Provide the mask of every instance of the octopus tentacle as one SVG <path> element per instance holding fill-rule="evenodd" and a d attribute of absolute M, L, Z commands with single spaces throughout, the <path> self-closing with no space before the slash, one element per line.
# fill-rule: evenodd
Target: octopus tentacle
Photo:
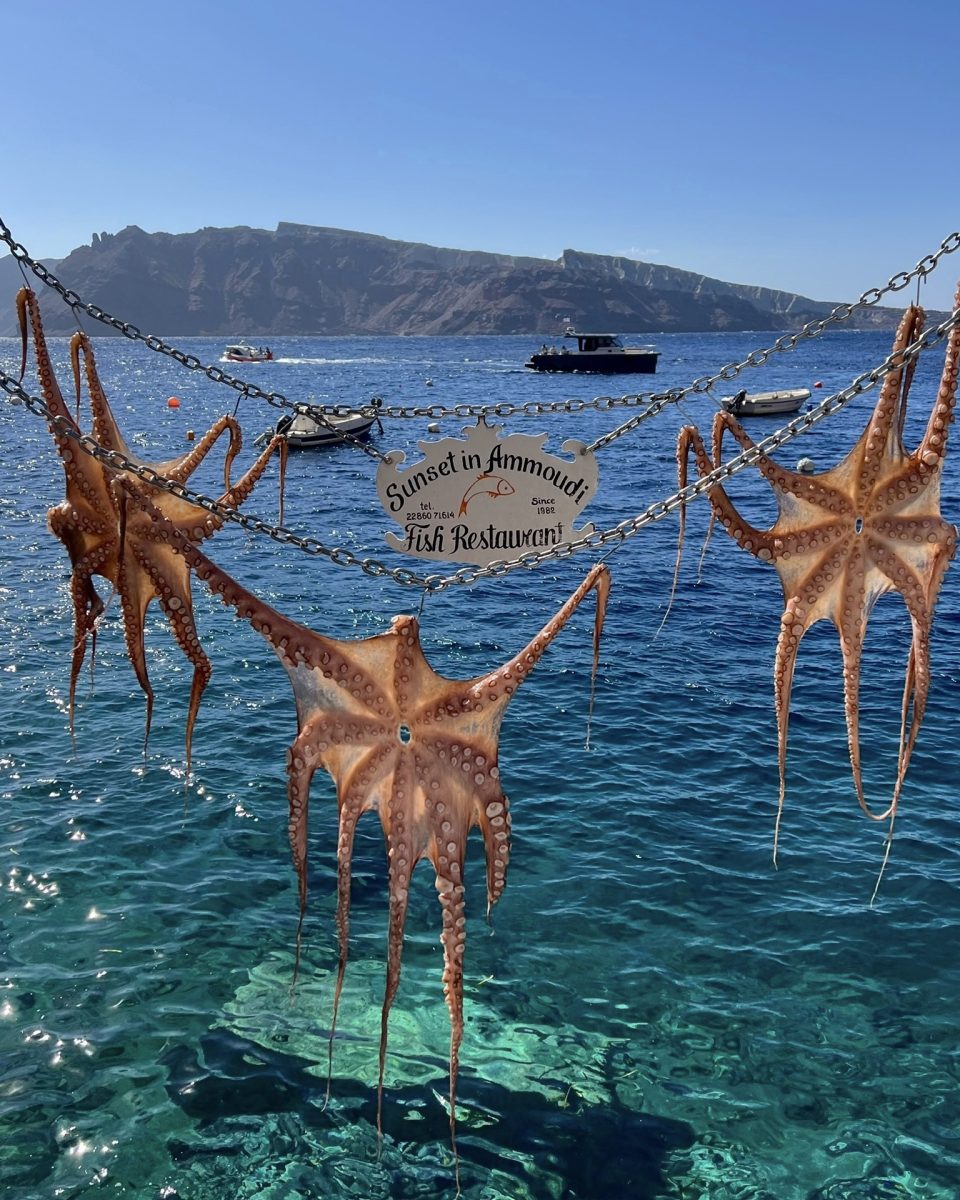
<path fill-rule="evenodd" d="M 264 473 L 271 457 L 277 453 L 279 464 L 279 523 L 283 524 L 285 480 L 289 448 L 288 440 L 280 434 L 270 440 L 254 463 L 232 487 L 228 484 L 226 492 L 219 499 L 218 503 L 238 508 L 248 497 Z M 214 523 L 203 534 L 203 538 L 208 537 L 223 524 L 223 518 L 211 513 Z M 229 463 L 226 468 L 228 478 Z"/>
<path fill-rule="evenodd" d="M 200 465 L 225 432 L 229 432 L 229 441 L 224 463 L 224 493 L 218 502 L 237 507 L 248 497 L 261 477 L 272 455 L 279 451 L 281 470 L 280 510 L 282 519 L 287 440 L 275 436 L 237 484 L 230 485 L 231 466 L 242 447 L 242 431 L 238 421 L 229 414 L 220 417 L 202 436 L 194 446 L 183 454 L 153 468 L 158 474 L 175 483 L 183 484 Z M 145 465 L 128 448 L 117 425 L 97 371 L 95 356 L 89 338 L 80 332 L 71 341 L 72 359 L 79 386 L 79 360 L 82 355 L 91 403 L 94 433 L 99 443 L 109 449 L 117 451 L 139 465 Z M 208 537 L 223 525 L 223 518 L 216 514 L 205 514 L 207 520 L 201 525 L 191 521 L 190 528 L 197 527 L 196 539 Z M 178 519 L 177 505 L 184 505 L 191 514 L 203 511 L 175 497 L 160 497 L 158 502 L 167 506 L 166 516 L 174 520 Z M 180 520 L 188 520 L 180 509 Z"/>
<path fill-rule="evenodd" d="M 907 395 L 915 367 L 911 362 L 905 371 L 902 359 L 902 352 L 922 330 L 924 319 L 923 310 L 912 304 L 906 309 L 896 332 L 891 356 L 896 364 L 883 380 L 878 402 L 856 449 L 860 461 L 855 484 L 855 511 L 860 512 L 879 481 L 881 472 L 888 468 L 891 459 L 896 462 L 904 457 L 901 434 L 906 411 Z"/>
<path fill-rule="evenodd" d="M 94 543 L 91 548 L 87 548 L 88 539 L 84 536 L 73 509 L 60 507 L 49 510 L 48 523 L 51 530 L 67 548 L 71 564 L 70 591 L 74 614 L 74 638 L 71 656 L 68 713 L 68 727 L 72 738 L 74 733 L 76 687 L 85 656 L 85 647 L 88 636 L 91 642 L 91 671 L 95 656 L 97 623 L 106 606 L 92 583 L 93 575 L 98 574 L 110 579 L 116 579 L 115 556 L 112 545 Z"/>
<path fill-rule="evenodd" d="M 38 298 L 31 289 L 24 287 L 17 292 L 16 305 L 21 333 L 22 353 L 20 379 L 24 378 L 28 349 L 28 329 L 32 332 L 39 379 L 43 399 L 54 414 L 77 429 L 77 423 L 64 401 L 49 354 L 44 333 Z M 69 443 L 69 439 L 64 435 L 54 432 L 58 445 Z"/>
<path fill-rule="evenodd" d="M 922 486 L 926 485 L 937 472 L 941 471 L 946 450 L 949 427 L 953 420 L 957 400 L 958 370 L 960 366 L 960 324 L 951 330 L 947 342 L 944 366 L 938 391 L 923 437 L 912 458 L 917 463 L 917 472 Z M 960 309 L 960 287 L 954 301 L 954 309 Z"/>
<path fill-rule="evenodd" d="M 466 928 L 465 911 L 465 890 L 463 884 L 463 854 L 465 838 L 458 840 L 458 852 L 450 854 L 447 873 L 437 873 L 436 886 L 442 911 L 442 925 L 441 940 L 444 956 L 443 986 L 450 1019 L 449 1076 L 449 1125 L 451 1145 L 454 1159 L 457 1190 L 459 1194 L 459 1159 L 456 1140 L 456 1100 L 459 1069 L 459 1056 L 464 1030 L 463 1003 L 463 970 Z"/>
<path fill-rule="evenodd" d="M 225 525 L 227 519 L 220 510 L 212 511 L 172 494 L 152 490 L 152 501 L 160 510 L 165 519 L 193 543 L 199 544 L 211 537 Z M 280 523 L 283 519 L 283 512 L 287 442 L 283 437 L 275 437 L 267 446 L 239 480 L 218 498 L 217 505 L 223 507 L 238 508 L 249 496 L 263 475 L 272 456 L 276 454 L 280 463 Z M 148 516 L 138 510 L 130 516 L 131 526 L 138 531 L 139 536 L 147 536 L 157 541 L 157 534 L 146 532 L 153 528 Z"/>
<path fill-rule="evenodd" d="M 926 680 L 918 681 L 918 635 L 920 631 L 914 621 L 914 639 L 910 649 L 905 677 L 901 714 L 901 725 L 898 758 L 898 768 L 892 798 L 887 810 L 888 822 L 883 856 L 871 898 L 871 905 L 875 902 L 889 859 L 892 848 L 894 828 L 906 772 L 923 718 L 929 681 L 929 671 Z M 928 643 L 924 648 L 929 659 L 929 648 Z"/>
<path fill-rule="evenodd" d="M 788 602 L 781 619 L 781 627 L 775 654 L 774 677 L 774 699 L 778 736 L 779 793 L 775 822 L 772 855 L 773 863 L 777 867 L 780 830 L 785 803 L 787 748 L 789 729 L 790 701 L 799 645 L 805 631 L 812 623 L 808 616 L 809 608 L 796 598 Z"/>
<path fill-rule="evenodd" d="M 197 549 L 180 530 L 165 520 L 163 515 L 152 503 L 145 489 L 128 478 L 121 478 L 118 482 L 161 530 L 162 534 L 177 550 L 195 573 L 224 604 L 235 609 L 239 616 L 251 622 L 270 644 L 286 667 L 322 667 L 332 678 L 335 671 L 344 676 L 350 671 L 348 661 L 342 653 L 340 645 L 332 639 L 326 639 L 280 613 L 266 602 L 257 598 Z"/>
<path fill-rule="evenodd" d="M 775 491 L 789 494 L 840 513 L 852 511 L 852 504 L 842 491 L 813 476 L 798 474 L 783 467 L 763 452 L 758 452 L 754 464 L 765 479 L 773 486 Z M 756 450 L 756 444 L 733 414 L 722 410 L 715 414 L 713 425 L 713 469 L 723 462 L 723 436 L 727 431 L 732 435 L 743 450 Z"/>
<path fill-rule="evenodd" d="M 381 814 L 388 850 L 389 874 L 389 912 L 386 981 L 381 1016 L 377 1097 L 377 1132 L 382 1137 L 382 1107 L 387 1046 L 389 1014 L 399 986 L 405 925 L 412 872 L 419 856 L 417 831 L 407 819 L 411 801 L 418 786 L 412 752 L 404 746 L 396 756 L 390 791 Z"/>
<path fill-rule="evenodd" d="M 97 370 L 95 356 L 91 342 L 85 333 L 76 333 L 71 340 L 71 359 L 78 390 L 80 385 L 80 362 L 81 356 L 90 399 L 94 436 L 99 443 L 108 449 L 118 452 L 139 465 L 145 465 L 128 447 L 117 424 Z M 242 431 L 238 421 L 228 414 L 219 418 L 210 429 L 205 432 L 197 443 L 184 453 L 153 468 L 159 474 L 177 483 L 184 483 L 203 461 L 225 431 L 229 433 L 229 442 L 224 465 L 224 488 L 229 490 L 231 465 L 242 447 Z"/>
<path fill-rule="evenodd" d="M 382 746 L 379 750 L 369 756 L 365 766 L 338 795 L 339 825 L 337 852 L 337 904 L 335 921 L 338 945 L 338 961 L 328 1042 L 327 1082 L 324 1108 L 329 1103 L 332 1085 L 333 1049 L 349 951 L 352 854 L 357 823 L 363 812 L 374 807 L 369 790 L 373 777 L 381 774 L 388 760 L 397 752 L 391 746 Z"/>
<path fill-rule="evenodd" d="M 145 698 L 144 752 L 148 745 L 154 705 L 154 691 L 149 679 L 145 653 L 144 620 L 151 596 L 134 592 L 129 585 L 129 568 L 125 559 L 119 569 L 117 588 L 120 598 L 127 655 Z"/>
<path fill-rule="evenodd" d="M 723 485 L 718 483 L 709 489 L 707 494 L 714 516 L 742 547 L 763 558 L 772 559 L 777 555 L 775 541 L 771 534 L 757 529 L 744 519 L 730 500 Z M 715 465 L 708 456 L 700 432 L 693 426 L 682 427 L 678 439 L 677 458 L 686 460 L 692 448 L 699 477 L 704 478 L 714 470 Z"/>
<path fill-rule="evenodd" d="M 879 591 L 867 595 L 861 581 L 863 570 L 864 548 L 860 543 L 853 547 L 843 580 L 843 599 L 840 612 L 831 614 L 839 635 L 843 665 L 844 706 L 849 754 L 855 791 L 860 809 L 872 819 L 883 820 L 888 814 L 875 814 L 867 802 L 863 785 L 859 733 L 859 703 L 860 669 L 864 639 L 868 617 Z"/>
<path fill-rule="evenodd" d="M 212 664 L 200 645 L 192 610 L 192 599 L 188 575 L 185 588 L 180 589 L 167 577 L 158 586 L 161 590 L 158 599 L 170 625 L 176 641 L 194 669 L 185 725 L 185 769 L 188 776 L 191 770 L 193 733 L 203 695 L 212 675 Z"/>
<path fill-rule="evenodd" d="M 774 552 L 773 540 L 745 522 L 730 500 L 722 484 L 718 483 L 708 491 L 711 510 L 700 558 L 701 568 L 711 538 L 715 522 L 719 518 L 729 533 L 749 550 L 755 545 L 762 548 L 767 558 L 772 559 Z M 687 486 L 689 477 L 689 461 L 692 453 L 699 478 L 706 478 L 715 468 L 709 457 L 701 434 L 695 426 L 685 426 L 679 431 L 676 452 L 679 491 L 683 491 Z M 659 628 L 662 629 L 671 611 L 678 587 L 686 530 L 687 500 L 678 509 L 679 522 L 677 548 L 673 578 L 665 611 Z"/>
<path fill-rule="evenodd" d="M 679 524 L 677 548 L 673 576 L 666 606 L 657 633 L 662 630 L 672 609 L 679 583 L 686 529 L 687 501 L 679 504 L 678 515 Z M 694 438 L 699 438 L 699 432 L 692 425 L 681 429 L 676 450 L 678 489 L 682 493 L 688 484 L 689 457 L 690 451 L 694 444 Z M 710 527 L 707 536 L 708 540 L 712 529 L 713 511 L 711 507 Z M 705 449 L 700 438 L 700 444 L 706 458 Z"/>
<path fill-rule="evenodd" d="M 887 476 L 884 485 L 877 488 L 867 510 L 870 515 L 885 513 L 908 512 L 915 499 L 926 492 L 942 468 L 934 464 L 925 464 L 920 460 L 919 453 L 915 453 L 904 458 L 902 465 L 898 469 Z"/>
<path fill-rule="evenodd" d="M 74 613 L 74 639 L 72 651 L 68 698 L 68 727 L 71 737 L 74 738 L 76 691 L 85 656 L 86 644 L 89 637 L 91 648 L 91 672 L 95 661 L 97 622 L 104 609 L 104 604 L 92 583 L 92 578 L 98 559 L 95 553 L 88 557 L 86 568 L 80 567 L 71 573 L 70 590 Z"/>
<path fill-rule="evenodd" d="M 907 411 L 907 401 L 914 376 L 919 360 L 915 355 L 906 365 L 904 370 L 898 398 L 898 409 L 895 427 L 895 435 L 901 445 L 904 433 Z M 919 318 L 915 323 L 908 336 L 911 342 L 917 339 L 922 333 L 925 321 L 925 312 L 919 308 Z"/>
<path fill-rule="evenodd" d="M 294 864 L 297 873 L 301 926 L 306 911 L 307 895 L 308 794 L 311 781 L 318 766 L 326 767 L 331 747 L 355 743 L 369 737 L 381 727 L 368 718 L 351 716 L 349 720 L 337 715 L 314 713 L 304 721 L 288 757 L 289 836 Z M 375 755 L 361 753 L 354 767 L 347 790 L 337 801 L 341 809 L 352 809 L 355 795 L 363 795 L 380 763 Z M 362 808 L 355 813 L 359 818 Z"/>
<path fill-rule="evenodd" d="M 474 823 L 479 826 L 484 842 L 486 862 L 487 912 L 488 920 L 492 909 L 504 890 L 510 853 L 511 823 L 508 798 L 496 786 L 497 776 L 493 776 L 492 785 L 482 794 L 478 793 L 475 809 Z"/>
<path fill-rule="evenodd" d="M 312 779 L 318 765 L 315 743 L 317 735 L 316 722 L 308 722 L 300 731 L 287 753 L 288 799 L 288 836 L 298 883 L 299 915 L 295 943 L 294 983 L 298 975 L 301 953 L 302 928 L 306 912 L 308 883 L 307 874 L 309 791 Z"/>
<path fill-rule="evenodd" d="M 889 811 L 891 819 L 895 816 L 906 773 L 925 713 L 930 683 L 930 658 L 929 631 L 914 620 L 914 637 L 911 644 L 905 676 L 901 715 L 901 725 L 897 775 Z"/>
<path fill-rule="evenodd" d="M 599 646 L 610 590 L 610 572 L 602 563 L 597 563 L 564 604 L 536 636 L 508 662 L 485 676 L 474 681 L 480 691 L 485 691 L 490 700 L 500 700 L 505 706 L 516 689 L 537 663 L 547 648 L 564 627 L 585 597 L 595 589 L 597 598 L 593 644 L 592 679 L 596 676 L 599 664 Z"/>
<path fill-rule="evenodd" d="M 90 341 L 86 334 L 78 332 L 72 336 L 70 344 L 71 362 L 78 395 L 78 407 L 81 382 L 81 357 L 87 382 L 93 433 L 98 443 L 109 450 L 117 452 L 137 463 L 141 461 L 129 449 L 120 431 L 108 401 L 96 368 L 95 358 Z"/>
<path fill-rule="evenodd" d="M 224 462 L 224 489 L 229 490 L 231 486 L 230 479 L 232 464 L 242 448 L 242 431 L 238 421 L 231 415 L 225 414 L 220 417 L 202 436 L 188 453 L 166 469 L 160 468 L 162 474 L 174 482 L 183 483 L 191 476 L 225 431 L 229 431 L 229 440 Z"/>
<path fill-rule="evenodd" d="M 774 670 L 774 700 L 778 734 L 778 757 L 779 791 L 773 843 L 773 863 L 777 865 L 779 839 L 786 794 L 786 766 L 791 694 L 799 646 L 805 632 L 820 620 L 833 616 L 824 606 L 823 597 L 841 573 L 847 545 L 833 546 L 793 579 L 790 589 L 785 588 L 785 603 L 775 655 Z"/>
<path fill-rule="evenodd" d="M 352 854 L 357 823 L 364 806 L 362 801 L 341 804 L 337 850 L 337 902 L 335 922 L 338 946 L 338 958 L 328 1042 L 327 1071 L 327 1082 L 324 1107 L 328 1104 L 331 1096 L 333 1064 L 333 1051 L 340 1005 L 349 953 Z"/>
<path fill-rule="evenodd" d="M 453 791 L 448 780 L 443 794 L 444 784 L 439 774 L 428 765 L 428 759 L 418 760 L 417 773 L 427 794 L 428 809 L 438 847 L 442 847 L 456 833 L 451 808 L 458 808 L 461 797 L 464 801 L 463 808 L 467 815 L 467 830 L 478 827 L 484 842 L 487 890 L 487 917 L 504 890 L 509 859 L 511 826 L 508 800 L 501 789 L 497 757 L 466 745 L 455 729 L 440 729 L 421 739 L 421 744 L 429 753 L 429 760 L 450 763 L 463 779 Z"/>
<path fill-rule="evenodd" d="M 929 569 L 929 578 L 925 580 L 916 571 L 906 564 L 886 545 L 871 539 L 869 543 L 875 561 L 887 576 L 891 588 L 896 588 L 902 594 L 911 619 L 912 637 L 903 696 L 901 737 L 894 797 L 885 815 L 895 814 L 897 802 L 925 712 L 930 683 L 930 638 L 934 606 L 942 579 L 956 546 L 956 532 L 949 526 L 951 532 L 945 552 L 938 554 Z"/>
<path fill-rule="evenodd" d="M 64 469 L 68 496 L 60 509 L 68 518 L 73 528 L 75 538 L 107 536 L 112 528 L 112 504 L 100 465 L 80 449 L 72 439 L 51 422 L 49 428 Z M 22 338 L 21 379 L 26 367 L 28 332 L 32 333 L 35 357 L 42 396 L 51 413 L 78 433 L 80 429 L 64 400 L 49 353 L 43 328 L 38 299 L 32 290 L 23 287 L 17 294 L 16 303 Z M 83 551 L 74 543 L 68 543 L 64 532 L 54 532 L 64 542 L 72 560 Z"/>

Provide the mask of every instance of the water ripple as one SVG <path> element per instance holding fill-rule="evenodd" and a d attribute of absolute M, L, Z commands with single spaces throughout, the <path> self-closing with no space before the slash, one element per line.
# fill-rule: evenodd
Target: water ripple
<path fill-rule="evenodd" d="M 502 772 L 515 823 L 509 884 L 488 928 L 483 921 L 484 875 L 476 843 L 468 862 L 467 1030 L 462 1055 L 460 1140 L 467 1197 L 691 1197 L 725 1200 L 955 1199 L 960 1192 L 960 1064 L 956 1055 L 957 926 L 960 921 L 959 760 L 952 706 L 960 676 L 960 583 L 948 572 L 934 635 L 931 701 L 905 789 L 891 862 L 874 908 L 868 903 L 883 854 L 883 830 L 861 817 L 849 777 L 837 634 L 825 624 L 805 637 L 796 681 L 778 870 L 771 861 L 778 786 L 771 672 L 782 595 L 774 575 L 718 534 L 697 571 L 706 513 L 693 509 L 678 595 L 661 629 L 674 569 L 676 525 L 664 521 L 617 551 L 589 751 L 585 751 L 592 612 L 579 611 L 512 704 L 502 731 Z M 334 950 L 336 812 L 328 779 L 314 781 L 308 909 L 300 984 L 290 993 L 298 903 L 287 843 L 284 751 L 297 727 L 286 674 L 253 631 L 197 588 L 198 627 L 215 669 L 196 724 L 193 780 L 183 778 L 183 729 L 190 672 L 158 614 L 147 621 L 148 665 L 158 693 L 150 746 L 143 748 L 144 701 L 125 658 L 116 601 L 101 625 L 95 673 L 81 678 L 72 743 L 65 706 L 72 632 L 66 555 L 45 529 L 46 509 L 62 497 L 62 475 L 43 425 L 23 410 L 0 410 L 0 531 L 6 567 L 0 586 L 0 1190 L 21 1200 L 77 1195 L 95 1183 L 146 1198 L 453 1195 L 444 1103 L 448 1029 L 440 979 L 439 914 L 427 868 L 413 880 L 402 986 L 392 1018 L 383 1147 L 373 1127 L 386 916 L 382 839 L 371 816 L 361 822 L 355 863 L 352 948 L 329 1108 L 323 1109 Z M 283 339 L 255 381 L 293 397 L 409 404 L 592 397 L 597 381 L 541 379 L 516 369 L 530 346 L 508 339 Z M 423 612 L 424 649 L 437 671 L 464 678 L 492 668 L 532 635 L 583 575 L 578 561 L 430 597 Z M 367 637 L 420 598 L 229 529 L 211 543 L 218 561 L 280 609 L 337 637 Z M 183 449 L 185 428 L 203 429 L 236 398 L 121 339 L 100 339 L 97 360 L 130 440 L 158 459 Z M 287 522 L 320 538 L 388 558 L 368 464 L 341 450 L 291 461 Z M 872 616 L 861 697 L 866 788 L 881 804 L 892 786 L 909 624 L 899 600 L 886 600 Z M 592 519 L 602 525 L 635 513 L 676 486 L 672 446 L 682 420 L 709 420 L 707 401 L 691 401 L 606 451 Z M 842 384 L 886 355 L 886 334 L 820 338 L 749 385 Z M 658 386 L 681 385 L 754 348 L 746 336 L 665 337 Z M 825 468 L 851 445 L 870 399 L 821 426 L 803 449 Z M 594 438 L 614 422 L 589 410 L 573 418 L 539 419 L 552 438 Z M 906 437 L 917 440 L 937 366 L 921 362 Z M 758 522 L 773 515 L 765 489 L 741 474 L 732 492 Z M 391 423 L 379 444 L 415 456 L 426 422 Z M 947 516 L 957 516 L 957 457 L 949 458 L 943 493 Z M 276 414 L 244 401 L 248 443 Z M 277 491 L 266 481 L 247 507 L 270 520 Z M 211 362 L 223 346 L 198 339 L 183 348 Z M 66 372 L 67 341 L 54 339 L 55 362 Z M 12 365 L 20 347 L 0 339 L 0 352 Z M 197 483 L 217 490 L 215 463 Z"/>

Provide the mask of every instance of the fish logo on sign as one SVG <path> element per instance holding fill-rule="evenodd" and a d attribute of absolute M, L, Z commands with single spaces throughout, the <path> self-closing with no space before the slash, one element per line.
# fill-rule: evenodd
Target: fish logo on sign
<path fill-rule="evenodd" d="M 560 455 L 545 451 L 546 434 L 501 436 L 501 428 L 481 422 L 464 430 L 465 437 L 418 443 L 423 459 L 404 468 L 405 453 L 396 450 L 387 455 L 378 468 L 377 489 L 386 513 L 401 526 L 402 533 L 387 532 L 386 538 L 391 548 L 416 557 L 482 565 L 545 550 L 594 532 L 592 524 L 576 527 L 574 523 L 597 490 L 598 472 L 595 456 L 581 441 L 564 441 Z"/>
<path fill-rule="evenodd" d="M 486 496 L 494 499 L 515 494 L 515 490 L 508 480 L 501 476 L 494 476 L 483 472 L 465 493 L 458 510 L 458 515 L 466 514 L 471 501 L 481 496 Z"/>

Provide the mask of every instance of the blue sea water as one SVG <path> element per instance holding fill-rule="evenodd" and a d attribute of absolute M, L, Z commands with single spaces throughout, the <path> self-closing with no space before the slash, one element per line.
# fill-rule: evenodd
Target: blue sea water
<path fill-rule="evenodd" d="M 948 571 L 935 623 L 929 709 L 907 780 L 890 864 L 871 908 L 885 832 L 857 809 L 848 763 L 837 633 L 824 622 L 804 637 L 795 687 L 779 870 L 770 862 L 778 782 L 771 673 L 782 598 L 777 576 L 718 531 L 697 570 L 707 507 L 693 504 L 677 597 L 662 629 L 675 564 L 676 516 L 645 529 L 608 559 L 614 582 L 603 641 L 590 748 L 585 750 L 593 612 L 585 603 L 512 702 L 502 729 L 501 768 L 515 823 L 507 890 L 487 925 L 480 844 L 470 842 L 466 1008 L 458 1116 L 462 1194 L 475 1199 L 943 1200 L 960 1195 L 960 936 L 960 758 L 954 721 L 960 671 L 960 574 Z M 375 1132 L 377 1049 L 385 956 L 386 888 L 382 838 L 373 816 L 363 821 L 355 859 L 352 948 L 327 1107 L 324 1103 L 334 948 L 336 809 L 328 778 L 313 782 L 310 896 L 300 982 L 291 990 L 297 903 L 286 833 L 285 750 L 297 728 L 287 675 L 255 632 L 195 585 L 199 636 L 215 667 L 195 731 L 192 779 L 183 778 L 183 727 L 191 673 L 159 612 L 148 617 L 148 664 L 157 695 L 152 736 L 143 750 L 143 698 L 124 654 L 118 602 L 112 600 L 100 631 L 95 674 L 83 673 L 73 744 L 65 715 L 72 630 L 66 553 L 45 527 L 46 509 L 63 497 L 63 472 L 43 421 L 4 403 L 0 432 L 0 1194 L 19 1200 L 100 1194 L 187 1200 L 454 1196 L 445 1096 L 449 1026 L 442 995 L 439 911 L 428 866 L 415 875 L 399 995 L 392 1013 L 382 1144 Z M 295 399 L 416 405 L 590 398 L 612 387 L 597 377 L 551 378 L 522 371 L 531 338 L 278 339 L 275 363 L 229 369 Z M 369 637 L 421 603 L 418 593 L 228 527 L 209 543 L 213 558 L 281 611 L 336 637 Z M 464 679 L 505 661 L 556 611 L 591 563 L 582 556 L 428 597 L 422 610 L 423 648 L 437 671 Z M 131 447 L 151 462 L 171 457 L 235 403 L 235 393 L 120 337 L 95 342 L 100 372 Z M 292 457 L 285 523 L 326 543 L 392 563 L 369 459 L 348 447 Z M 676 490 L 676 431 L 692 420 L 706 432 L 715 406 L 705 397 L 668 410 L 600 453 L 600 491 L 585 517 L 606 528 Z M 879 602 L 865 651 L 862 732 L 867 790 L 881 807 L 892 786 L 910 624 L 896 595 Z M 831 333 L 748 374 L 750 390 L 821 383 L 827 395 L 886 357 L 890 334 Z M 656 387 L 683 385 L 775 339 L 762 334 L 663 336 Z M 804 455 L 826 470 L 852 446 L 875 399 L 870 393 L 778 452 L 788 466 Z M 619 422 L 614 414 L 592 411 L 504 419 L 506 429 L 589 441 Z M 918 369 L 905 439 L 912 448 L 925 425 L 943 356 L 933 350 Z M 735 501 L 760 525 L 775 515 L 769 488 L 746 471 L 730 483 Z M 415 457 L 428 420 L 387 421 L 375 444 Z M 245 464 L 276 411 L 244 400 Z M 271 522 L 276 517 L 276 476 L 271 469 L 245 508 Z M 943 513 L 960 519 L 957 448 L 944 472 Z M 215 362 L 221 343 L 186 339 L 180 348 Z M 219 457 L 215 452 L 194 481 L 216 494 Z M 20 345 L 0 340 L 2 369 L 16 374 Z M 52 345 L 67 382 L 67 342 Z"/>

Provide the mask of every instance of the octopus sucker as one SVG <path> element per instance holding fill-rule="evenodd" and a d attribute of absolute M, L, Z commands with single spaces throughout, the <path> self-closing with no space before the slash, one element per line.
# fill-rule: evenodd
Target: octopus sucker
<path fill-rule="evenodd" d="M 806 630 L 822 618 L 832 620 L 840 639 L 849 758 L 858 804 L 870 818 L 887 822 L 886 845 L 874 897 L 889 858 L 894 825 L 907 769 L 922 723 L 930 681 L 929 646 L 935 607 L 943 576 L 956 551 L 957 531 L 940 514 L 940 486 L 948 433 L 956 402 L 960 326 L 950 330 L 940 383 L 923 439 L 911 454 L 902 444 L 906 407 L 916 361 L 903 365 L 904 351 L 923 333 L 924 310 L 911 304 L 900 322 L 893 344 L 893 369 L 886 375 L 874 410 L 856 444 L 839 465 L 814 476 L 788 471 L 760 454 L 755 462 L 772 487 L 778 504 L 778 518 L 770 530 L 758 531 L 740 516 L 720 483 L 710 488 L 711 524 L 717 519 L 740 546 L 778 570 L 784 594 L 784 609 L 774 666 L 780 786 L 774 837 L 774 862 L 785 799 L 789 703 L 799 644 Z M 895 780 L 890 801 L 878 811 L 869 804 L 863 786 L 859 737 L 859 690 L 863 639 L 875 600 L 891 590 L 900 593 L 911 617 L 912 636 L 902 702 L 901 732 Z M 744 450 L 756 446 L 733 415 L 718 412 L 713 424 L 713 462 L 695 426 L 680 431 L 677 448 L 679 478 L 684 487 L 691 453 L 701 479 L 721 463 L 723 434 L 729 431 Z M 684 510 L 681 506 L 677 570 L 684 537 Z M 960 307 L 960 289 L 954 305 Z"/>

